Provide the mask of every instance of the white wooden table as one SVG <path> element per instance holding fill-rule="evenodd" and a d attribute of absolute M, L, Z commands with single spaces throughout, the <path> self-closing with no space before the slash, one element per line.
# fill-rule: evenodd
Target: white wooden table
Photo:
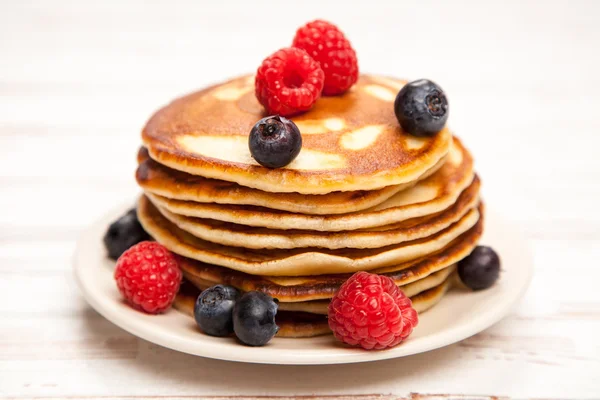
<path fill-rule="evenodd" d="M 305 1 L 289 5 L 279 2 L 30 1 L 0 1 L 0 397 L 57 397 L 259 395 L 456 393 L 559 398 L 600 398 L 600 156 L 600 1 L 394 2 Z M 492 328 L 461 343 L 429 353 L 392 361 L 332 367 L 284 367 L 234 364 L 180 354 L 137 339 L 102 318 L 86 304 L 78 292 L 71 271 L 71 258 L 79 232 L 108 209 L 138 193 L 133 174 L 140 129 L 154 109 L 176 96 L 218 80 L 254 70 L 267 54 L 290 43 L 296 26 L 317 16 L 334 20 L 345 30 L 359 53 L 361 70 L 411 78 L 430 77 L 445 87 L 452 105 L 450 124 L 475 154 L 488 205 L 520 224 L 529 236 L 535 257 L 535 277 L 527 296 L 513 314 Z"/>

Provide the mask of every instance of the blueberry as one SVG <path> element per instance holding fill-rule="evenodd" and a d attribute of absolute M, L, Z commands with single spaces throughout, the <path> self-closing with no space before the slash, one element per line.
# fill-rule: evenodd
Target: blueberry
<path fill-rule="evenodd" d="M 394 109 L 397 118 L 400 124 L 405 131 L 416 136 L 431 136 L 443 129 L 448 117 L 449 111 L 449 105 L 445 93 L 437 84 L 429 80 L 421 79 L 407 84 L 400 90 L 395 100 Z"/>
<path fill-rule="evenodd" d="M 236 336 L 245 344 L 252 346 L 262 346 L 269 342 L 279 329 L 275 322 L 275 318 L 278 308 L 276 301 L 268 295 L 262 292 L 251 291 L 244 294 L 238 301 L 235 306 L 233 313 L 233 325 Z"/>
<path fill-rule="evenodd" d="M 151 239 L 150 237 L 144 230 L 137 218 L 137 213 L 135 208 L 129 211 L 111 224 L 104 236 L 103 241 L 108 253 L 108 255 L 111 259 L 116 260 L 128 249 L 132 246 L 140 242 Z"/>
<path fill-rule="evenodd" d="M 265 167 L 272 168 L 280 168 L 285 166 L 292 162 L 298 155 L 302 146 L 302 137 L 298 128 L 292 121 L 280 116 L 276 115 L 261 119 L 252 129 L 249 136 L 249 147 L 252 157 L 260 164 Z"/>
<path fill-rule="evenodd" d="M 221 285 L 217 285 L 205 290 L 199 295 L 195 304 L 194 311 L 195 320 L 202 331 L 208 335 L 221 337 L 230 335 L 233 331 L 233 324 L 232 313 L 237 300 L 240 294 L 236 288 L 229 286 Z"/>
<path fill-rule="evenodd" d="M 465 285 L 474 290 L 486 289 L 492 286 L 499 277 L 500 269 L 500 258 L 492 248 L 484 246 L 477 246 L 472 253 L 458 264 L 458 271 L 460 278 Z"/>

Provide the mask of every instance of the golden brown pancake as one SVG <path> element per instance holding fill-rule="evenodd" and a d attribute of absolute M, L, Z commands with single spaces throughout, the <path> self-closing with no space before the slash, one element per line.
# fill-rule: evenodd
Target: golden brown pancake
<path fill-rule="evenodd" d="M 244 186 L 271 192 L 296 192 L 306 194 L 323 194 L 339 191 L 374 190 L 415 181 L 440 161 L 448 153 L 452 135 L 446 127 L 431 138 L 418 138 L 403 131 L 394 115 L 393 100 L 404 82 L 373 76 L 362 75 L 354 87 L 343 95 L 321 98 L 311 110 L 293 119 L 303 136 L 303 146 L 297 158 L 285 168 L 271 169 L 260 166 L 251 156 L 248 146 L 248 136 L 252 127 L 266 115 L 253 94 L 253 76 L 241 77 L 177 99 L 154 114 L 143 129 L 142 139 L 151 157 L 161 164 L 194 175 L 234 182 Z"/>
<path fill-rule="evenodd" d="M 243 291 L 262 291 L 283 302 L 293 302 L 329 299 L 352 274 L 336 274 L 288 277 L 284 276 L 262 276 L 252 275 L 182 257 L 179 263 L 185 277 L 199 286 L 222 283 L 233 286 Z M 399 286 L 404 286 L 420 280 L 432 274 L 449 267 L 469 255 L 475 247 L 483 232 L 483 221 L 480 221 L 477 225 L 454 241 L 450 245 L 438 252 L 409 262 L 398 264 L 392 267 L 375 269 L 370 272 L 376 273 L 390 277 Z"/>
<path fill-rule="evenodd" d="M 331 333 L 328 324 L 326 315 L 302 312 L 279 310 L 276 316 L 276 322 L 280 329 L 276 336 L 293 338 L 310 337 Z M 452 285 L 452 279 L 448 278 L 443 283 L 410 298 L 414 309 L 419 313 L 423 313 L 439 302 Z M 174 308 L 193 318 L 194 305 L 200 291 L 185 281 L 173 304 Z"/>
<path fill-rule="evenodd" d="M 225 205 L 237 206 L 242 205 L 241 209 L 251 213 L 255 210 L 281 210 L 294 213 L 326 215 L 349 213 L 375 207 L 401 191 L 414 185 L 417 181 L 383 188 L 378 190 L 362 191 L 333 192 L 320 195 L 307 195 L 296 193 L 272 193 L 241 186 L 235 183 L 192 175 L 166 167 L 149 158 L 147 149 L 142 147 L 138 153 L 138 167 L 136 173 L 136 179 L 138 183 L 145 191 L 174 201 L 178 200 L 204 207 L 217 212 L 222 209 L 226 211 Z M 445 157 L 419 178 L 424 180 L 443 166 Z M 221 219 L 211 216 L 207 218 Z"/>
<path fill-rule="evenodd" d="M 456 270 L 456 266 L 452 265 L 423 278 L 408 284 L 399 287 L 404 292 L 406 296 L 412 297 L 424 292 L 441 284 L 447 280 Z M 316 314 L 326 314 L 330 299 L 321 300 L 297 301 L 289 301 L 279 300 L 279 310 L 305 312 Z M 186 279 L 199 289 L 204 290 L 220 283 L 201 280 L 194 276 L 186 275 Z"/>
<path fill-rule="evenodd" d="M 382 203 L 362 211 L 336 215 L 309 215 L 273 210 L 268 203 L 263 207 L 247 205 L 226 205 L 177 200 L 171 197 L 183 192 L 189 192 L 186 188 L 186 181 L 172 179 L 162 183 L 162 190 L 158 190 L 153 186 L 141 183 L 148 196 L 157 206 L 175 214 L 274 229 L 293 229 L 325 231 L 341 231 L 361 229 L 391 224 L 395 222 L 433 214 L 446 209 L 456 202 L 459 194 L 474 180 L 473 161 L 471 156 L 455 136 L 453 144 L 443 166 L 425 179 L 421 180 L 411 187 L 398 192 Z M 304 195 L 311 202 L 320 198 L 321 207 L 327 209 L 326 197 L 331 195 Z M 286 197 L 293 194 L 276 194 L 254 190 L 262 195 L 266 194 L 271 202 L 275 202 L 279 196 Z M 221 198 L 227 198 L 227 192 L 221 191 Z M 165 198 L 156 192 L 168 192 Z M 294 199 L 302 204 L 307 199 Z M 235 197 L 239 189 L 231 189 Z M 318 202 L 312 206 L 319 209 Z M 237 200 L 228 198 L 232 203 Z M 335 192 L 349 194 L 353 192 Z M 141 163 L 138 175 L 143 165 Z"/>
<path fill-rule="evenodd" d="M 448 268 L 449 271 L 440 271 L 434 275 L 439 275 L 440 279 L 435 279 L 438 283 L 429 285 L 427 289 L 421 290 L 414 294 L 409 295 L 406 291 L 405 294 L 411 298 L 413 308 L 419 313 L 425 312 L 439 302 L 444 295 L 458 280 L 456 273 L 454 273 L 454 268 Z M 314 314 L 327 315 L 330 300 L 325 300 L 302 302 L 292 302 L 288 303 L 284 302 L 279 302 L 279 310 L 287 312 L 300 312 Z M 404 290 L 412 285 L 416 285 L 418 282 L 400 288 Z"/>
<path fill-rule="evenodd" d="M 462 234 L 478 223 L 483 206 L 470 211 L 459 221 L 448 228 L 430 237 L 376 249 L 340 249 L 334 250 L 326 249 L 308 248 L 287 250 L 277 249 L 263 251 L 226 246 L 202 240 L 178 228 L 164 217 L 151 203 L 146 197 L 142 196 L 139 201 L 137 211 L 140 222 L 146 231 L 160 243 L 177 254 L 211 264 L 219 265 L 254 275 L 299 276 L 350 273 L 363 270 L 370 270 L 397 265 L 403 262 L 420 258 L 441 250 Z"/>
<path fill-rule="evenodd" d="M 313 247 L 333 249 L 352 248 L 378 248 L 423 238 L 433 235 L 447 228 L 458 221 L 477 205 L 479 200 L 479 182 L 477 178 L 459 197 L 457 201 L 448 209 L 436 214 L 411 219 L 384 226 L 375 227 L 364 230 L 333 232 L 323 232 L 293 229 L 287 230 L 279 230 L 249 226 L 207 219 L 192 218 L 174 214 L 154 204 L 161 214 L 178 227 L 201 239 L 224 245 L 256 249 L 287 249 Z M 154 202 L 153 197 L 149 196 L 150 200 Z"/>

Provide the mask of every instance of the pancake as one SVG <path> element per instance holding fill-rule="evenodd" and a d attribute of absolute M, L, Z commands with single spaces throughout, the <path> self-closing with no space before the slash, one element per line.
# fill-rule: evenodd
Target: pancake
<path fill-rule="evenodd" d="M 448 153 L 452 136 L 447 127 L 432 137 L 418 138 L 403 131 L 394 115 L 393 102 L 404 82 L 363 75 L 352 89 L 340 96 L 324 97 L 317 102 L 312 110 L 293 118 L 303 136 L 303 146 L 297 158 L 285 168 L 271 169 L 260 166 L 251 156 L 248 146 L 248 136 L 252 127 L 266 115 L 253 94 L 254 80 L 252 76 L 238 78 L 177 99 L 154 114 L 143 129 L 142 140 L 152 158 L 163 165 L 195 175 L 237 183 L 244 186 L 271 192 L 295 192 L 305 194 L 323 194 L 339 191 L 374 190 L 415 181 L 441 160 Z"/>
<path fill-rule="evenodd" d="M 439 285 L 411 297 L 413 307 L 418 313 L 422 313 L 428 310 L 434 306 L 441 301 L 443 297 L 450 289 L 454 280 L 452 275 Z"/>
<path fill-rule="evenodd" d="M 407 296 L 412 297 L 416 295 L 439 285 L 451 276 L 456 269 L 454 264 L 430 275 L 411 283 L 399 287 Z M 286 301 L 278 298 L 279 302 L 279 310 L 305 312 L 319 314 L 327 314 L 327 308 L 331 299 L 329 298 L 322 300 L 298 301 Z M 218 282 L 203 281 L 193 276 L 185 275 L 186 279 L 199 289 L 203 290 L 220 283 Z"/>
<path fill-rule="evenodd" d="M 273 193 L 245 187 L 235 183 L 192 175 L 166 167 L 149 158 L 147 149 L 142 147 L 138 153 L 138 167 L 136 173 L 136 180 L 143 190 L 165 200 L 182 201 L 186 208 L 194 205 L 205 213 L 213 213 L 208 216 L 188 214 L 172 210 L 176 213 L 194 216 L 225 220 L 214 216 L 225 205 L 233 205 L 232 211 L 225 208 L 219 215 L 237 212 L 235 205 L 243 205 L 240 210 L 247 210 L 246 217 L 251 217 L 254 211 L 272 209 L 305 214 L 330 215 L 355 212 L 377 206 L 399 192 L 414 185 L 418 181 L 412 181 L 404 184 L 386 187 L 378 190 L 364 191 L 333 192 L 319 195 L 305 195 L 297 193 Z M 424 174 L 420 179 L 428 177 L 442 167 L 445 157 Z"/>
<path fill-rule="evenodd" d="M 180 261 L 180 266 L 185 277 L 199 287 L 211 286 L 219 283 L 229 285 L 244 291 L 262 291 L 283 302 L 302 302 L 329 299 L 352 274 L 337 274 L 289 277 L 283 276 L 262 276 L 252 275 L 182 257 Z M 405 286 L 420 281 L 429 276 L 450 267 L 470 254 L 475 247 L 482 233 L 482 221 L 439 252 L 412 261 L 398 264 L 392 267 L 375 269 L 370 272 L 387 276 L 393 280 L 397 286 Z M 416 287 L 409 290 L 413 295 L 413 291 Z"/>
<path fill-rule="evenodd" d="M 437 283 L 433 284 L 434 280 L 426 278 L 423 284 L 428 287 L 423 290 L 419 290 L 417 293 L 409 295 L 405 290 L 406 287 L 401 287 L 405 294 L 410 297 L 416 311 L 420 313 L 426 311 L 438 302 L 441 298 L 452 286 L 457 279 L 455 274 L 450 273 L 444 274 L 446 270 L 436 273 L 441 275 L 434 277 Z M 330 299 L 316 301 L 288 303 L 282 302 L 279 303 L 279 310 L 287 312 L 300 312 L 314 314 L 327 315 Z M 455 272 L 452 267 L 449 272 Z M 407 286 L 418 285 L 416 283 Z"/>
<path fill-rule="evenodd" d="M 445 287 L 444 291 L 450 288 L 455 279 L 454 276 L 455 267 L 453 266 L 438 272 L 424 279 L 405 286 L 400 287 L 407 296 L 413 301 L 419 299 L 418 295 L 423 294 L 422 299 L 427 296 L 426 292 L 432 289 L 440 288 L 440 284 Z M 283 311 L 294 312 L 305 312 L 315 314 L 327 315 L 330 299 L 322 300 L 302 302 L 279 302 L 279 309 Z M 423 312 L 434 304 L 417 301 L 417 303 L 413 305 L 418 312 Z"/>
<path fill-rule="evenodd" d="M 351 248 L 378 248 L 423 238 L 433 235 L 447 228 L 458 221 L 477 205 L 479 198 L 479 180 L 477 179 L 460 195 L 456 203 L 446 210 L 433 215 L 411 219 L 393 224 L 371 228 L 367 230 L 332 232 L 325 232 L 301 230 L 275 230 L 266 228 L 254 227 L 207 219 L 192 218 L 174 214 L 164 209 L 157 207 L 161 214 L 178 227 L 201 239 L 225 245 L 255 249 L 287 249 L 311 247 L 334 249 Z"/>
<path fill-rule="evenodd" d="M 244 272 L 255 275 L 290 276 L 298 276 L 349 273 L 364 270 L 370 270 L 397 265 L 403 262 L 426 256 L 442 249 L 478 223 L 483 206 L 470 211 L 459 221 L 448 228 L 430 237 L 376 249 L 341 249 L 335 250 L 310 248 L 286 250 L 277 249 L 266 251 L 262 251 L 226 246 L 202 240 L 178 228 L 164 217 L 151 203 L 146 197 L 142 196 L 139 201 L 137 211 L 139 220 L 143 227 L 153 238 L 173 252 L 182 256 Z"/>
<path fill-rule="evenodd" d="M 269 204 L 263 207 L 244 205 L 226 205 L 201 203 L 193 201 L 183 201 L 157 195 L 154 188 L 147 195 L 155 205 L 172 213 L 191 217 L 202 218 L 273 229 L 294 229 L 324 231 L 337 231 L 363 229 L 383 225 L 440 212 L 455 203 L 459 195 L 474 179 L 473 162 L 472 157 L 455 136 L 444 165 L 427 178 L 420 181 L 410 188 L 400 191 L 384 202 L 367 210 L 339 215 L 306 215 L 271 209 Z M 319 196 L 305 195 L 310 201 Z M 149 185 L 141 185 L 145 190 Z M 285 197 L 290 194 L 280 194 Z M 306 200 L 296 199 L 301 202 Z"/>
<path fill-rule="evenodd" d="M 292 338 L 312 337 L 331 333 L 328 324 L 326 315 L 302 312 L 279 310 L 276 316 L 276 322 L 280 329 L 276 336 Z M 411 298 L 413 307 L 419 313 L 423 313 L 432 307 L 440 301 L 451 286 L 452 279 L 447 279 L 441 284 L 412 297 Z M 200 291 L 185 281 L 173 304 L 174 308 L 193 318 L 194 305 Z"/>

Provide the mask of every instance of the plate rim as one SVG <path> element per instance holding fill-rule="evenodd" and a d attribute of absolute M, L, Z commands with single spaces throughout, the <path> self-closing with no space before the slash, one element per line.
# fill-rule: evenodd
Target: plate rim
<path fill-rule="evenodd" d="M 526 239 L 520 240 L 522 249 L 527 255 L 525 276 L 520 283 L 519 290 L 494 313 L 484 313 L 479 315 L 475 323 L 458 325 L 430 335 L 425 343 L 419 346 L 398 346 L 394 348 L 380 351 L 369 351 L 341 346 L 335 348 L 341 351 L 318 361 L 312 353 L 305 354 L 300 351 L 275 358 L 263 356 L 271 353 L 262 351 L 261 347 L 247 347 L 235 342 L 229 342 L 218 345 L 205 346 L 199 352 L 187 339 L 172 335 L 155 332 L 136 321 L 149 317 L 156 318 L 131 309 L 139 318 L 131 318 L 109 310 L 102 301 L 94 296 L 83 276 L 86 254 L 86 244 L 92 240 L 102 241 L 96 231 L 101 231 L 117 216 L 131 208 L 131 203 L 114 208 L 88 226 L 78 238 L 72 260 L 74 277 L 81 293 L 89 305 L 107 320 L 129 333 L 142 339 L 166 348 L 201 357 L 236 362 L 281 365 L 327 365 L 369 362 L 403 357 L 430 351 L 450 345 L 466 339 L 492 326 L 504 318 L 515 306 L 524 295 L 529 287 L 533 276 L 533 258 Z M 499 215 L 492 212 L 486 206 L 486 230 L 489 229 L 490 221 L 501 221 Z M 223 350 L 233 345 L 245 351 L 232 352 Z M 277 338 L 274 340 L 311 340 L 316 338 Z M 521 229 L 516 229 L 513 241 L 517 241 L 522 235 Z M 182 318 L 191 319 L 178 311 L 172 309 L 168 314 L 175 312 Z M 115 299 L 114 303 L 121 305 L 123 301 Z M 505 220 L 502 225 L 510 225 Z"/>

